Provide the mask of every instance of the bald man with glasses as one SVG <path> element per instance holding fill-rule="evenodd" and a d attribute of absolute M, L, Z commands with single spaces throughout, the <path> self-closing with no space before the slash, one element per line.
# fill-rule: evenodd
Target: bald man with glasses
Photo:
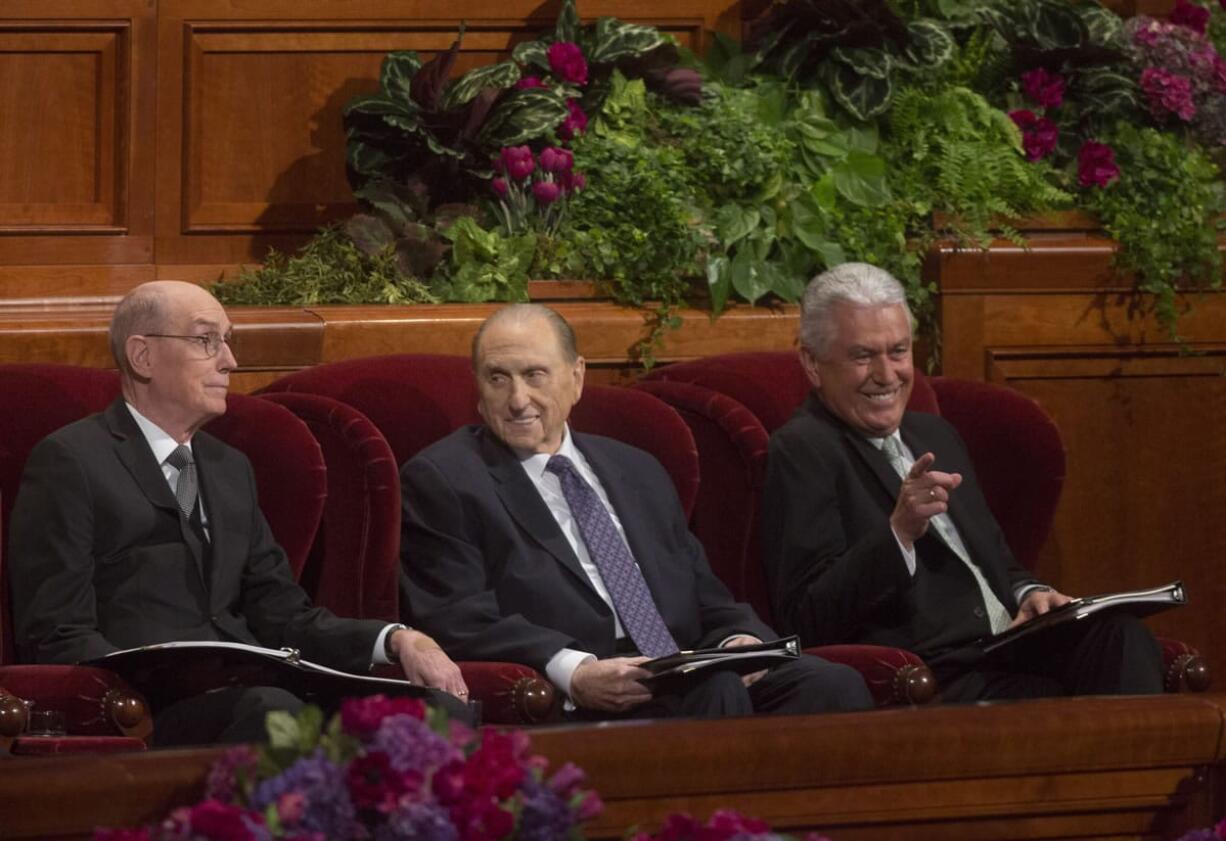
<path fill-rule="evenodd" d="M 179 281 L 158 281 L 138 286 L 117 305 L 110 328 L 111 349 L 121 372 L 122 395 L 104 411 L 52 433 L 31 451 L 11 519 L 8 557 L 18 650 L 26 662 L 77 663 L 132 647 L 172 641 L 231 641 L 273 648 L 294 647 L 306 659 L 360 674 L 376 663 L 399 662 L 410 680 L 463 698 L 467 693 L 458 668 L 430 637 L 399 624 L 341 618 L 309 603 L 259 509 L 251 466 L 242 454 L 199 429 L 225 411 L 230 372 L 238 365 L 231 346 L 232 326 L 221 304 L 203 288 Z M 238 687 L 207 693 L 155 710 L 154 742 L 163 745 L 261 739 L 266 711 L 301 707 L 299 699 L 275 687 Z M 465 707 L 439 692 L 434 699 L 462 715 Z"/>

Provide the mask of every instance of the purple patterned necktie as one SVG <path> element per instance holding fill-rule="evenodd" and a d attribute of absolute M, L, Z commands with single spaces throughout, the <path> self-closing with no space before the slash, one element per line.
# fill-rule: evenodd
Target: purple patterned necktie
<path fill-rule="evenodd" d="M 594 490 L 581 476 L 569 458 L 555 454 L 549 459 L 546 470 L 558 476 L 563 494 L 576 521 L 589 554 L 600 573 L 622 625 L 642 654 L 651 657 L 659 657 L 678 652 L 678 647 L 662 618 L 640 570 L 608 511 Z"/>

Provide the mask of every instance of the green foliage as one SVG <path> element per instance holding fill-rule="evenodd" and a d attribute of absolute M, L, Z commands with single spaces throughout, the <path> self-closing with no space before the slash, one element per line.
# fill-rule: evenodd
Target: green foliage
<path fill-rule="evenodd" d="M 442 233 L 453 245 L 450 262 L 432 284 L 434 292 L 443 300 L 464 302 L 501 301 L 528 301 L 527 284 L 537 245 L 537 237 L 533 232 L 507 238 L 498 230 L 484 230 L 472 217 L 464 216 L 457 220 Z"/>
<path fill-rule="evenodd" d="M 1152 128 L 1139 128 L 1120 122 L 1107 140 L 1115 150 L 1121 177 L 1105 187 L 1087 189 L 1084 197 L 1087 204 L 1099 217 L 1106 231 L 1121 244 L 1115 259 L 1116 268 L 1134 274 L 1137 290 L 1155 295 L 1154 311 L 1173 339 L 1177 339 L 1176 293 L 1182 289 L 1221 288 L 1222 259 L 1218 249 L 1216 220 L 1225 209 L 1219 170 L 1200 150 L 1190 147 L 1178 137 Z"/>
<path fill-rule="evenodd" d="M 218 282 L 211 289 L 221 302 L 228 305 L 301 306 L 363 302 L 392 304 L 431 303 L 439 300 L 425 284 L 399 270 L 395 249 L 390 246 L 369 257 L 337 227 L 324 228 L 297 256 L 289 256 L 271 249 L 262 267 L 252 271 L 244 271 L 237 282 Z"/>
<path fill-rule="evenodd" d="M 934 91 L 911 88 L 899 92 L 888 118 L 888 146 L 897 182 L 896 189 L 925 211 L 949 213 L 954 235 L 984 247 L 990 242 L 992 228 L 1005 221 L 1067 205 L 1073 197 L 1052 185 L 1053 175 L 1047 164 L 1027 162 L 1023 157 L 1018 130 L 1005 113 L 992 107 L 979 94 L 964 88 L 952 87 Z M 1020 242 L 1020 235 L 1006 226 L 1000 232 Z"/>

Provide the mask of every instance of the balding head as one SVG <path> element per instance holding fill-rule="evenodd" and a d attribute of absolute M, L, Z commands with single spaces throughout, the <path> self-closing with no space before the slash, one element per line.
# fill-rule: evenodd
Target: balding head
<path fill-rule="evenodd" d="M 490 328 L 502 325 L 518 325 L 539 322 L 550 329 L 558 343 L 558 348 L 564 359 L 569 363 L 574 363 L 579 356 L 575 334 L 566 320 L 556 311 L 544 305 L 532 303 L 518 303 L 502 307 L 486 319 L 478 329 L 472 340 L 471 353 L 472 365 L 476 372 L 482 340 Z"/>

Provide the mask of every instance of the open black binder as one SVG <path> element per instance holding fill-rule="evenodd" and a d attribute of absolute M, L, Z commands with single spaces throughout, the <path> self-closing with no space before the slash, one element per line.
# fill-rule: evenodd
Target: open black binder
<path fill-rule="evenodd" d="M 155 711 L 180 699 L 231 686 L 276 686 L 291 692 L 306 701 L 331 709 L 343 698 L 379 693 L 427 698 L 429 691 L 407 681 L 347 673 L 301 659 L 295 649 L 275 650 L 233 642 L 183 641 L 156 644 L 118 651 L 83 663 L 108 669 L 120 675 L 146 696 Z"/>
<path fill-rule="evenodd" d="M 799 657 L 800 649 L 797 635 L 752 645 L 682 651 L 642 663 L 639 667 L 652 673 L 651 677 L 644 679 L 643 683 L 653 689 L 659 689 L 685 682 L 691 679 L 708 674 L 714 670 L 730 670 L 742 675 L 772 667 Z"/>
<path fill-rule="evenodd" d="M 1106 594 L 1075 599 L 1063 606 L 996 635 L 983 638 L 975 644 L 986 654 L 990 654 L 1016 642 L 1070 622 L 1085 620 L 1093 616 L 1122 611 L 1141 617 L 1146 616 L 1185 604 L 1187 597 L 1182 581 L 1175 581 L 1166 585 L 1149 589 Z"/>

